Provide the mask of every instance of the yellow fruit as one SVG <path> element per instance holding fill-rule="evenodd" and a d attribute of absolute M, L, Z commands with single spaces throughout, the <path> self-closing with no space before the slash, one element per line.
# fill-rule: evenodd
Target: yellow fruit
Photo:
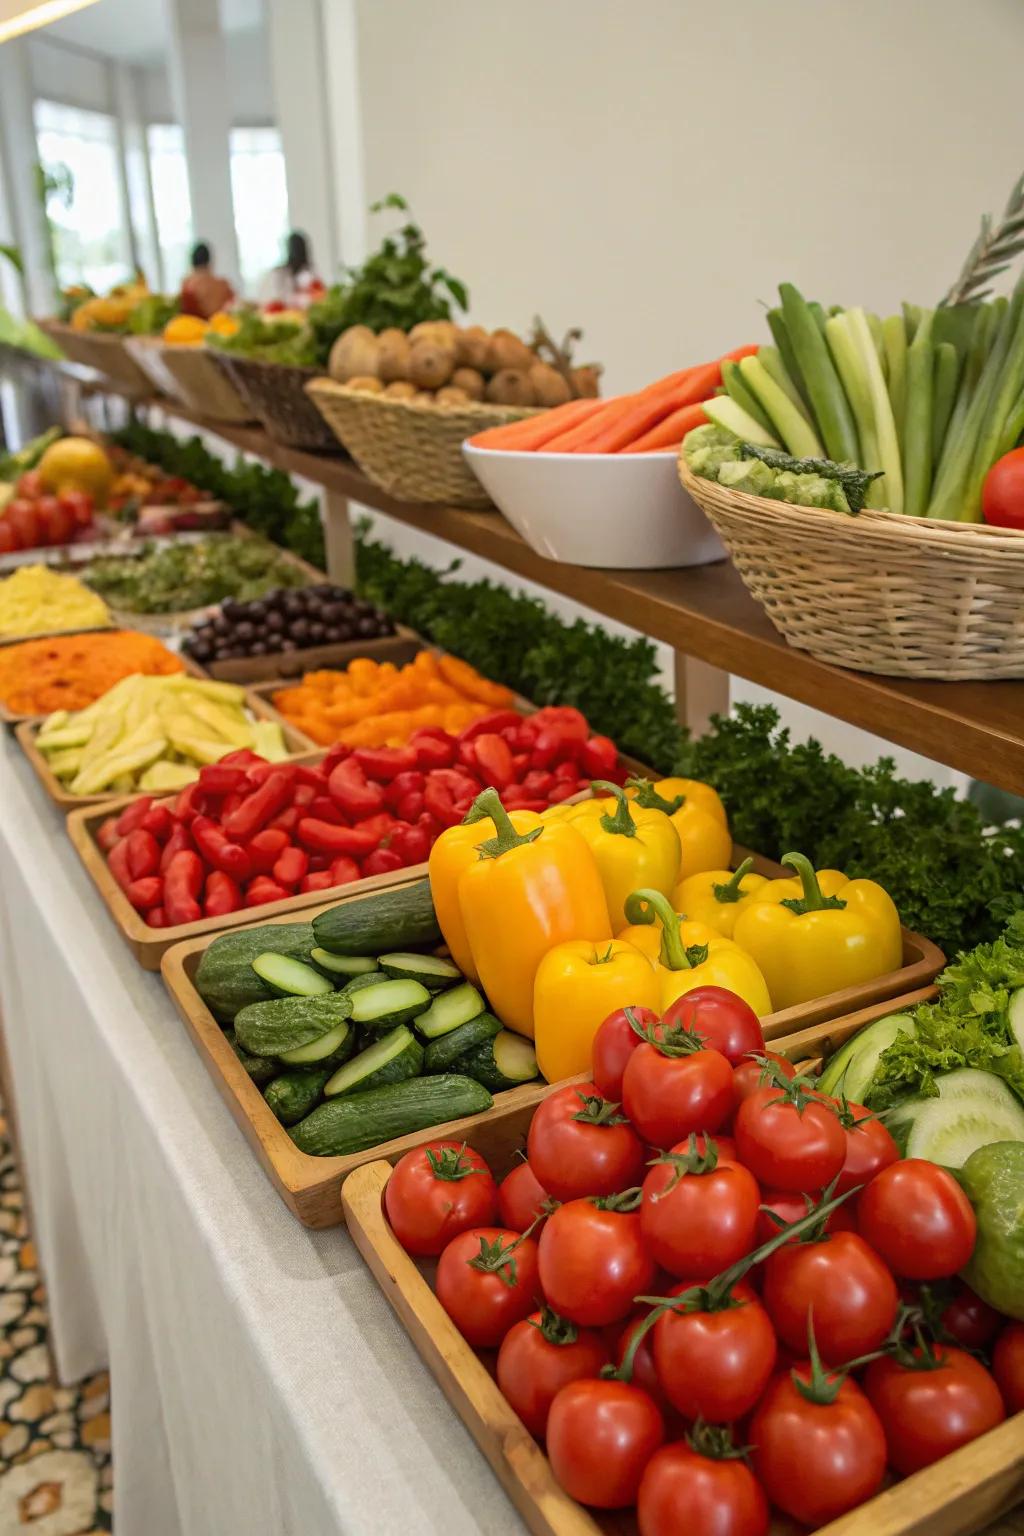
<path fill-rule="evenodd" d="M 38 467 L 44 490 L 57 495 L 64 489 L 78 489 L 90 492 L 98 508 L 105 506 L 114 477 L 114 471 L 106 454 L 98 444 L 87 438 L 68 436 L 53 444 L 45 451 Z"/>
<path fill-rule="evenodd" d="M 237 333 L 239 326 L 239 321 L 232 315 L 223 311 L 219 311 L 210 318 L 209 324 L 210 328 L 215 334 L 223 336 L 231 336 Z"/>
<path fill-rule="evenodd" d="M 197 345 L 202 343 L 210 327 L 207 321 L 195 316 L 187 315 L 177 315 L 167 322 L 163 332 L 163 340 L 168 343 L 175 344 Z"/>

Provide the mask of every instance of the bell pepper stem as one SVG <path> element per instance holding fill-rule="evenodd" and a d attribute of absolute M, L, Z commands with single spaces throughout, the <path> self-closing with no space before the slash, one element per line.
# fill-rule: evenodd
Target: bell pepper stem
<path fill-rule="evenodd" d="M 643 809 L 657 809 L 670 816 L 680 809 L 685 803 L 685 795 L 679 794 L 669 800 L 659 794 L 651 780 L 640 776 L 630 776 L 626 781 L 626 786 L 637 791 L 637 804 Z"/>
<path fill-rule="evenodd" d="M 728 882 L 713 884 L 712 891 L 716 902 L 723 904 L 736 903 L 743 897 L 742 881 L 752 869 L 754 861 L 752 857 L 748 855 L 741 863 L 734 872 Z"/>
<path fill-rule="evenodd" d="M 661 928 L 661 948 L 659 960 L 663 968 L 674 971 L 689 970 L 692 966 L 679 931 L 679 919 L 665 896 L 655 889 L 645 888 L 632 892 L 623 906 L 628 923 L 650 925 L 660 921 Z"/>
<path fill-rule="evenodd" d="M 802 898 L 785 900 L 782 904 L 799 915 L 815 911 L 845 908 L 846 902 L 836 897 L 825 897 L 821 890 L 817 874 L 811 862 L 805 855 L 795 852 L 783 854 L 781 862 L 794 870 L 801 882 L 803 893 Z"/>
<path fill-rule="evenodd" d="M 494 859 L 531 843 L 541 836 L 544 828 L 538 827 L 525 834 L 519 834 L 502 804 L 496 788 L 490 787 L 481 792 L 474 801 L 471 811 L 479 811 L 479 819 L 490 816 L 496 828 L 496 836 L 480 844 L 478 850 L 481 857 Z"/>
<path fill-rule="evenodd" d="M 617 802 L 615 814 L 603 813 L 600 819 L 601 828 L 608 833 L 636 837 L 638 828 L 630 810 L 629 803 L 622 787 L 609 781 L 593 780 L 591 786 L 593 791 L 601 791 L 615 798 Z"/>

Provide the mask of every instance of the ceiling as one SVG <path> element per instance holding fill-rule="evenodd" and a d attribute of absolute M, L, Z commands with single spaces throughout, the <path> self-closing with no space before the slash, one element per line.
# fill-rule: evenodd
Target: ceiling
<path fill-rule="evenodd" d="M 126 62 L 141 63 L 153 61 L 164 54 L 166 0 L 99 0 L 95 4 L 46 28 L 36 35 L 62 41 Z M 264 22 L 264 0 L 219 0 L 222 29 L 228 34 L 260 29 Z M 212 7 L 218 0 L 205 0 Z"/>

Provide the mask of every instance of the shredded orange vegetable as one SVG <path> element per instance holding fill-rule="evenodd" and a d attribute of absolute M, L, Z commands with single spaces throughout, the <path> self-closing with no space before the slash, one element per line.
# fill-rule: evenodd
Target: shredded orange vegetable
<path fill-rule="evenodd" d="M 27 641 L 0 648 L 0 698 L 13 714 L 40 715 L 63 709 L 73 711 L 86 707 L 120 680 L 132 674 L 165 675 L 184 671 L 183 661 L 154 637 L 133 630 L 82 634 Z"/>
<path fill-rule="evenodd" d="M 336 742 L 365 747 L 404 745 L 414 732 L 425 727 L 440 727 L 456 735 L 473 720 L 496 709 L 509 707 L 515 697 L 507 688 L 491 682 L 462 660 L 422 649 L 411 662 L 400 669 L 393 663 L 357 657 L 344 671 L 323 670 L 306 673 L 299 684 L 275 691 L 272 703 L 287 720 L 323 746 Z"/>

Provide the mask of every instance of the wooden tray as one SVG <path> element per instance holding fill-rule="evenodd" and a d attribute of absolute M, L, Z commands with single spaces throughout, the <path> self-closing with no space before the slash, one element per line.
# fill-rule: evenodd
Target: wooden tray
<path fill-rule="evenodd" d="M 28 643 L 34 640 L 65 638 L 76 634 L 95 633 L 134 629 L 132 625 L 119 623 L 94 629 L 65 631 L 50 635 L 28 636 L 21 640 L 0 641 L 0 646 L 18 643 Z M 18 714 L 9 710 L 0 698 L 0 723 L 15 726 L 32 721 L 37 725 L 47 716 Z M 190 675 L 200 679 L 208 677 L 205 670 L 185 655 L 181 655 L 184 671 Z M 272 719 L 281 724 L 285 723 L 276 711 L 265 709 L 262 700 L 252 700 L 252 709 L 263 718 Z M 302 745 L 295 750 L 307 751 L 314 745 L 301 731 L 293 727 L 292 732 L 296 740 L 301 740 Z M 89 803 L 76 798 L 69 803 L 76 804 Z"/>
<path fill-rule="evenodd" d="M 281 651 L 266 655 L 203 663 L 206 672 L 216 679 L 233 682 L 259 684 L 270 681 L 275 688 L 296 680 L 308 671 L 330 668 L 342 669 L 357 658 L 368 657 L 381 661 L 390 660 L 400 665 L 412 660 L 424 643 L 416 633 L 402 625 L 396 623 L 394 634 L 369 640 L 358 640 L 313 646 L 289 652 Z"/>
<path fill-rule="evenodd" d="M 430 1288 L 433 1265 L 419 1266 L 400 1246 L 386 1221 L 382 1203 L 393 1160 L 367 1162 L 347 1176 L 341 1200 L 352 1238 L 421 1355 L 534 1536 L 635 1536 L 637 1526 L 633 1513 L 590 1512 L 577 1503 L 558 1485 L 547 1457 L 505 1399 L 493 1377 L 493 1357 L 480 1356 L 465 1342 Z M 926 1469 L 890 1487 L 849 1514 L 820 1528 L 817 1536 L 963 1536 L 978 1531 L 1024 1495 L 1024 1414 L 1020 1414 Z M 511 1167 L 516 1148 L 524 1146 L 531 1110 L 529 1106 L 497 1106 L 490 1113 L 461 1124 L 456 1133 L 483 1155 L 499 1178 Z M 771 1527 L 774 1536 L 798 1529 L 788 1521 L 776 1520 Z M 417 1145 L 435 1136 L 419 1133 Z"/>

